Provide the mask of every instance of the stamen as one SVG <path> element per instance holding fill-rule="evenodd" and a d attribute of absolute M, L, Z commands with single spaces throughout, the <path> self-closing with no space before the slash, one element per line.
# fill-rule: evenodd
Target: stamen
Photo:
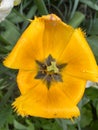
<path fill-rule="evenodd" d="M 45 60 L 44 62 L 39 62 L 41 61 L 36 60 L 37 65 L 39 66 L 37 74 L 35 77 L 35 79 L 40 79 L 46 82 L 46 85 L 48 89 L 50 88 L 51 84 L 51 82 L 55 82 L 53 81 L 58 82 L 63 82 L 62 75 L 61 74 L 61 70 L 68 64 L 62 63 L 64 64 L 57 64 L 56 60 L 50 55 Z"/>

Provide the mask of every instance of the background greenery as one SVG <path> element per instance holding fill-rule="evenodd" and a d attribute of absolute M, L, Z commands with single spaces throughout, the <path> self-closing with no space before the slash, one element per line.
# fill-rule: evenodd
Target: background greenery
<path fill-rule="evenodd" d="M 28 25 L 30 23 L 26 20 L 28 19 L 33 19 L 35 15 L 38 16 L 49 13 L 54 13 L 58 15 L 63 21 L 71 25 L 75 28 L 77 27 L 81 27 L 84 32 L 86 32 L 87 39 L 94 53 L 97 62 L 98 64 L 98 0 L 22 0 L 21 4 L 16 7 L 14 7 L 12 11 L 8 17 L 1 23 L 0 24 L 0 130 L 98 130 L 98 89 L 94 88 L 93 86 L 89 88 L 86 89 L 84 96 L 79 104 L 80 109 L 81 111 L 81 115 L 78 119 L 74 119 L 74 121 L 61 119 L 47 119 L 32 117 L 27 117 L 23 118 L 12 111 L 11 104 L 14 100 L 14 99 L 20 95 L 16 82 L 16 77 L 17 71 L 8 69 L 3 66 L 2 62 L 7 55 L 11 50 L 22 33 Z"/>

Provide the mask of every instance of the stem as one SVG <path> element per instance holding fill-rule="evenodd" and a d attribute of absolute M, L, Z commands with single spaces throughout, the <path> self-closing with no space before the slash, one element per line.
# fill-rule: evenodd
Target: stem
<path fill-rule="evenodd" d="M 48 13 L 48 11 L 45 4 L 43 0 L 34 0 L 36 5 L 37 5 L 39 13 L 41 14 L 39 15 L 47 15 Z"/>
<path fill-rule="evenodd" d="M 67 125 L 65 120 L 63 119 L 61 119 L 62 124 L 62 128 L 63 130 L 67 130 Z"/>
<path fill-rule="evenodd" d="M 82 130 L 81 129 L 79 122 L 77 123 L 78 129 L 78 130 Z"/>
<path fill-rule="evenodd" d="M 67 130 L 67 125 L 66 120 L 62 119 L 56 119 L 57 122 L 60 127 L 62 127 L 62 130 Z"/>

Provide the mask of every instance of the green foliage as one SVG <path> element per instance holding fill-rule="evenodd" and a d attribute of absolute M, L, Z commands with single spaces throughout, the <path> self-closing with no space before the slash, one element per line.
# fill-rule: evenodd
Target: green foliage
<path fill-rule="evenodd" d="M 69 24 L 75 28 L 79 26 L 84 19 L 85 17 L 86 16 L 82 13 L 77 11 L 73 14 L 75 15 L 70 19 Z M 76 20 L 77 18 L 77 22 Z"/>
<path fill-rule="evenodd" d="M 98 64 L 98 35 L 92 35 L 87 38 L 90 46 L 91 47 L 96 59 L 96 60 Z M 98 32 L 97 31 L 97 33 L 98 33 Z"/>
<path fill-rule="evenodd" d="M 80 124 L 80 125 L 82 128 L 87 126 L 92 122 L 93 118 L 91 107 L 92 106 L 87 106 L 87 105 L 81 109 L 81 115 L 80 119 L 81 117 Z"/>
<path fill-rule="evenodd" d="M 80 27 L 87 32 L 87 39 L 89 43 L 89 44 L 93 51 L 97 62 L 98 64 L 98 1 L 96 0 L 64 0 L 41 0 L 41 1 L 37 0 L 22 0 L 21 4 L 13 8 L 12 12 L 9 15 L 1 24 L 0 22 L 0 130 L 98 130 L 98 91 L 97 89 L 92 87 L 86 89 L 84 96 L 79 104 L 79 107 L 81 111 L 81 116 L 77 119 L 73 119 L 73 121 L 69 120 L 59 119 L 47 119 L 32 117 L 28 117 L 22 118 L 22 117 L 15 114 L 12 109 L 11 105 L 13 101 L 19 94 L 19 90 L 17 89 L 16 78 L 17 71 L 8 69 L 3 66 L 2 62 L 6 56 L 11 50 L 22 33 L 28 25 L 29 23 L 28 19 L 33 19 L 35 15 L 36 16 L 41 16 L 39 15 L 50 13 L 54 13 L 58 15 L 62 20 L 76 28 L 76 27 Z M 42 1 L 43 3 L 43 5 L 38 3 Z"/>

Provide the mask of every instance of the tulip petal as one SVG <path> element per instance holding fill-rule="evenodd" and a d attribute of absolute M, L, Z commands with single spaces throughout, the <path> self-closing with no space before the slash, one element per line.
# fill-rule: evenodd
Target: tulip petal
<path fill-rule="evenodd" d="M 60 88 L 65 94 L 66 95 L 67 95 L 70 100 L 71 100 L 74 105 L 77 105 L 81 99 L 84 93 L 86 84 L 86 81 L 81 79 L 76 78 L 69 75 L 66 75 L 64 71 L 63 71 L 62 75 L 64 83 L 63 81 L 62 85 L 60 82 L 58 85 Z"/>
<path fill-rule="evenodd" d="M 62 57 L 58 58 L 60 59 L 58 60 L 65 61 L 65 63 L 67 63 L 66 69 L 65 72 L 66 74 L 79 78 L 86 79 L 84 80 L 98 81 L 98 69 L 97 64 L 95 60 L 94 56 L 90 48 L 85 39 L 81 30 L 80 29 L 76 29 L 73 34 L 65 50 L 62 54 Z"/>
<path fill-rule="evenodd" d="M 31 89 L 39 84 L 40 84 L 40 80 L 36 80 L 35 78 L 36 74 L 37 71 L 28 71 L 24 70 L 23 72 L 23 70 L 19 70 L 17 77 L 17 82 L 19 86 L 18 86 L 20 90 L 21 94 L 24 94 L 28 92 L 29 90 L 30 92 L 30 88 Z"/>
<path fill-rule="evenodd" d="M 18 98 L 16 100 L 13 105 L 17 110 L 17 112 L 23 116 L 26 115 L 38 116 L 42 117 L 51 118 L 69 118 L 76 117 L 79 115 L 79 111 L 77 107 L 76 106 L 77 104 L 80 100 L 84 93 L 85 87 L 85 81 L 71 77 L 71 76 L 64 75 L 64 72 L 63 75 L 63 82 L 57 82 L 55 81 L 53 82 L 48 90 L 47 86 L 43 80 L 38 79 L 34 79 L 35 73 L 30 71 L 19 71 L 17 80 L 19 89 L 20 89 L 22 95 Z"/>
<path fill-rule="evenodd" d="M 75 106 L 74 106 L 71 104 L 69 99 L 68 98 L 64 98 L 66 97 L 62 91 L 61 93 L 57 87 L 52 88 L 48 90 L 47 90 L 46 86 L 40 83 L 40 84 L 32 89 L 27 93 L 23 95 L 22 95 L 18 98 L 16 100 L 13 104 L 13 106 L 17 112 L 19 114 L 23 116 L 29 115 L 34 116 L 36 116 L 48 118 L 70 118 L 79 116 L 80 113 L 78 108 Z"/>
<path fill-rule="evenodd" d="M 71 36 L 74 30 L 71 26 L 68 25 L 63 23 L 56 15 L 51 14 L 51 15 L 44 16 L 39 18 L 35 18 L 31 23 L 27 29 L 25 31 L 20 38 L 12 51 L 8 56 L 3 63 L 4 63 L 4 65 L 10 68 L 19 69 L 29 70 L 34 68 L 35 60 L 43 61 L 48 55 L 53 54 L 51 55 L 55 57 L 53 58 L 57 58 L 62 52 L 70 39 Z"/>
<path fill-rule="evenodd" d="M 17 43 L 10 54 L 8 56 L 3 63 L 4 63 L 4 65 L 10 68 L 19 69 L 30 70 L 34 69 L 36 65 L 35 64 L 35 60 L 40 59 L 38 60 L 43 60 L 43 55 L 42 40 L 44 28 L 44 23 L 40 20 L 36 18 L 35 17 L 35 21 L 34 19 L 29 26 L 22 35 Z"/>
<path fill-rule="evenodd" d="M 43 39 L 43 49 L 45 57 L 46 57 L 50 54 L 51 55 L 56 59 L 58 59 L 58 57 L 62 55 L 62 53 L 64 50 L 69 41 L 71 36 L 74 31 L 74 29 L 70 26 L 61 21 L 56 15 L 52 14 L 51 15 L 45 16 L 42 17 L 43 20 L 44 18 L 45 24 L 45 28 L 43 36 L 44 36 Z"/>

